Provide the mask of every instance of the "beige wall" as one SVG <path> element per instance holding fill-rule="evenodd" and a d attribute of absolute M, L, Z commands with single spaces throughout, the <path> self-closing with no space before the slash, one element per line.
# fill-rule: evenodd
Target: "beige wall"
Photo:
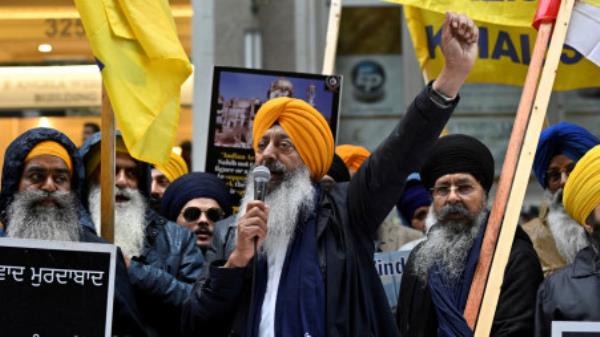
<path fill-rule="evenodd" d="M 40 126 L 41 117 L 33 117 L 31 118 L 0 118 L 0 162 L 4 163 L 4 153 L 9 144 L 18 136 L 27 130 L 33 128 Z M 79 147 L 82 142 L 82 132 L 84 123 L 89 122 L 95 122 L 100 124 L 100 116 L 75 116 L 73 117 L 45 117 L 50 124 L 50 127 L 57 129 L 64 133 Z M 181 108 L 180 121 L 175 144 L 178 144 L 183 141 L 192 139 L 192 120 L 190 108 Z M 3 168 L 0 165 L 0 174 Z"/>

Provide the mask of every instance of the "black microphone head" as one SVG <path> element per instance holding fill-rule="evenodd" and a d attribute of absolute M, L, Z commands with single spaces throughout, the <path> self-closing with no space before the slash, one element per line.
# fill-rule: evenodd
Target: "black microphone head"
<path fill-rule="evenodd" d="M 270 170 L 265 166 L 261 165 L 254 168 L 252 172 L 254 181 L 257 182 L 268 182 L 271 178 Z"/>

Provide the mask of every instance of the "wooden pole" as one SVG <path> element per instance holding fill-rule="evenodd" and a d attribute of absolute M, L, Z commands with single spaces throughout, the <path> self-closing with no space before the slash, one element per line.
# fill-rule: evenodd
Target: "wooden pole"
<path fill-rule="evenodd" d="M 574 0 L 562 0 L 552 34 L 552 23 L 542 24 L 539 30 L 535 48 L 508 148 L 496 197 L 486 231 L 479 260 L 465 310 L 465 317 L 470 327 L 475 326 L 475 337 L 489 337 L 499 297 L 505 270 L 509 257 L 521 209 L 529 179 L 537 145 L 544 121 L 571 15 Z M 545 62 L 538 49 L 544 49 L 550 36 L 552 36 Z M 537 81 L 542 62 L 543 68 L 540 81 Z M 533 109 L 531 107 L 534 96 Z"/>
<path fill-rule="evenodd" d="M 100 231 L 103 238 L 111 243 L 114 242 L 114 197 L 115 175 L 115 125 L 114 116 L 108 96 L 103 85 L 102 90 L 101 132 L 100 175 L 101 201 L 101 226 Z"/>
<path fill-rule="evenodd" d="M 339 30 L 342 6 L 342 0 L 331 0 L 330 5 L 328 24 L 325 47 L 325 51 L 322 72 L 323 75 L 333 75 L 335 67 L 335 63 Z"/>

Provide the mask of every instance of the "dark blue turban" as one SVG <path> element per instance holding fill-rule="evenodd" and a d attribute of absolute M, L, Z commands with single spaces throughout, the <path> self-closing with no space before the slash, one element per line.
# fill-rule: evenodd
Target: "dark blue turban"
<path fill-rule="evenodd" d="M 422 184 L 418 175 L 411 179 L 414 175 L 410 175 L 405 187 L 402 195 L 396 206 L 403 220 L 404 224 L 410 227 L 412 219 L 416 210 L 421 207 L 426 206 L 430 206 L 432 202 L 431 194 Z"/>
<path fill-rule="evenodd" d="M 227 216 L 231 215 L 232 208 L 229 191 L 225 183 L 212 174 L 200 172 L 192 172 L 184 175 L 178 178 L 168 186 L 163 196 L 161 206 L 161 214 L 171 221 L 176 221 L 180 212 L 187 202 L 193 199 L 200 198 L 210 198 L 216 201 Z"/>
<path fill-rule="evenodd" d="M 600 144 L 600 139 L 585 129 L 577 125 L 566 122 L 561 122 L 543 130 L 540 137 L 533 165 L 533 171 L 540 184 L 543 188 L 547 188 L 546 177 L 546 173 L 549 164 L 554 156 L 562 154 L 576 162 L 594 146 Z"/>

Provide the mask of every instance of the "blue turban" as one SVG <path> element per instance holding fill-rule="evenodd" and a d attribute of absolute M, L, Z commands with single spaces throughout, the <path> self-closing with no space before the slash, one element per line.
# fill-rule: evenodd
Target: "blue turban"
<path fill-rule="evenodd" d="M 546 177 L 546 173 L 549 164 L 554 156 L 562 154 L 576 162 L 594 146 L 600 144 L 600 139 L 592 134 L 587 130 L 577 125 L 566 122 L 561 122 L 543 130 L 540 137 L 533 165 L 533 171 L 540 184 L 543 188 L 547 188 Z"/>
<path fill-rule="evenodd" d="M 225 183 L 212 174 L 201 172 L 192 172 L 184 175 L 178 178 L 168 186 L 163 196 L 161 206 L 161 214 L 171 221 L 175 221 L 182 209 L 190 200 L 198 198 L 210 198 L 216 201 L 227 216 L 231 215 L 232 208 L 229 191 Z"/>
<path fill-rule="evenodd" d="M 430 206 L 432 202 L 432 199 L 430 194 L 420 181 L 420 177 L 418 175 L 410 175 L 407 182 L 402 195 L 396 206 L 400 214 L 404 221 L 402 222 L 407 226 L 411 226 L 411 221 L 417 209 L 424 206 Z"/>

